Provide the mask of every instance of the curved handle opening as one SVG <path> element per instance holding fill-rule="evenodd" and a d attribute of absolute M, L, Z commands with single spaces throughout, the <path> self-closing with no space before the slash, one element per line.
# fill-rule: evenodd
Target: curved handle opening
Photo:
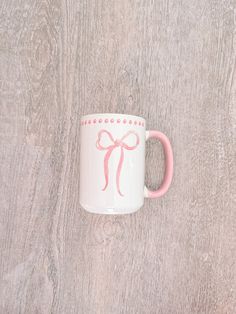
<path fill-rule="evenodd" d="M 149 130 L 151 131 L 146 131 L 146 140 L 150 139 L 151 138 L 155 138 L 159 140 L 163 146 L 165 158 L 165 172 L 163 180 L 160 187 L 156 190 L 155 191 L 149 190 L 145 185 L 144 190 L 144 196 L 148 198 L 157 198 L 163 196 L 168 190 L 171 184 L 172 179 L 173 175 L 173 154 L 171 145 L 169 140 L 166 135 L 161 132 L 153 130 Z"/>

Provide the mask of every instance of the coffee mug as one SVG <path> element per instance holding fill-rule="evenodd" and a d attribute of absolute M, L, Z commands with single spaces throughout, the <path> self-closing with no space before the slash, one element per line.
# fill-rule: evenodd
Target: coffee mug
<path fill-rule="evenodd" d="M 170 186 L 173 174 L 173 155 L 171 146 L 167 137 L 161 132 L 152 130 L 146 131 L 146 122 L 144 118 L 132 115 L 107 113 L 105 114 L 94 114 L 83 116 L 81 120 L 80 143 L 80 204 L 86 210 L 93 213 L 102 214 L 124 214 L 133 213 L 143 206 L 144 201 L 144 197 L 151 198 L 157 198 L 165 194 Z M 145 172 L 145 142 L 150 138 L 155 138 L 159 140 L 163 146 L 165 157 L 165 172 L 163 181 L 158 190 L 154 191 L 149 190 L 144 184 Z"/>

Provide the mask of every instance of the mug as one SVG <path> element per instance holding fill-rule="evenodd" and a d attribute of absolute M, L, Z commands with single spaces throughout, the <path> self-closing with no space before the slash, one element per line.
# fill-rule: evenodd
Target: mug
<path fill-rule="evenodd" d="M 91 213 L 104 214 L 124 214 L 133 213 L 143 206 L 144 201 L 144 197 L 151 198 L 157 198 L 165 194 L 170 186 L 173 174 L 173 155 L 171 146 L 167 137 L 161 132 L 152 130 L 146 131 L 146 122 L 144 118 L 132 115 L 105 113 L 88 115 L 81 117 L 80 130 L 80 203 L 83 208 Z M 145 173 L 145 142 L 150 138 L 155 138 L 159 140 L 163 146 L 165 158 L 165 171 L 164 178 L 160 187 L 156 191 L 152 191 L 147 188 L 144 183 Z"/>

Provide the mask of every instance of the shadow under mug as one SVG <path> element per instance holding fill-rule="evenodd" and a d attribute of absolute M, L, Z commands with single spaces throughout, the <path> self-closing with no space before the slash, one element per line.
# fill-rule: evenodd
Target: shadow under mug
<path fill-rule="evenodd" d="M 86 210 L 93 213 L 102 214 L 125 214 L 134 212 L 143 206 L 144 201 L 144 197 L 151 198 L 158 198 L 166 193 L 171 183 L 173 174 L 173 155 L 171 146 L 169 140 L 163 133 L 153 130 L 146 131 L 146 123 L 144 118 L 132 115 L 105 113 L 88 115 L 81 117 L 80 142 L 80 204 Z M 161 185 L 156 191 L 152 191 L 147 188 L 144 183 L 145 173 L 145 142 L 150 138 L 155 138 L 159 140 L 163 146 L 165 158 L 165 174 Z"/>

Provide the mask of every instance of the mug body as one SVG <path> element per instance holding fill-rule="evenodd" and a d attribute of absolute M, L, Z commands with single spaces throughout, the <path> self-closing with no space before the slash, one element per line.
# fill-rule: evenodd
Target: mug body
<path fill-rule="evenodd" d="M 83 116 L 81 120 L 80 141 L 80 204 L 86 210 L 93 213 L 104 214 L 122 214 L 135 212 L 143 205 L 144 199 L 144 180 L 145 154 L 146 124 L 144 118 L 131 115 L 117 114 L 95 114 Z"/>

